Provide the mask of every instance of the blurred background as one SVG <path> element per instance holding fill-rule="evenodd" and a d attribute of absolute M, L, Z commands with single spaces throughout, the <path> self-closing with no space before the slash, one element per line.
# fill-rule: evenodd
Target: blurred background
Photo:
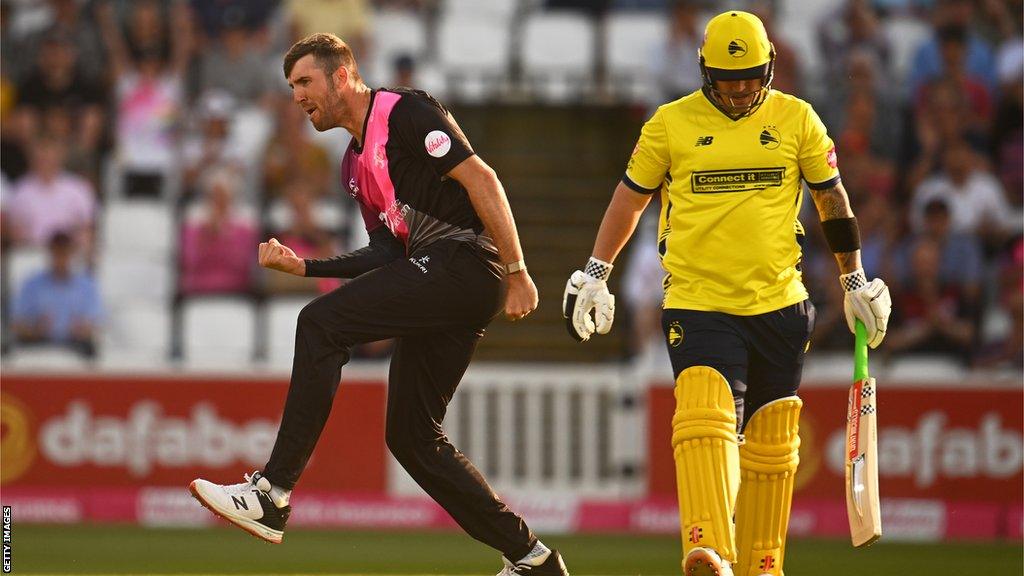
<path fill-rule="evenodd" d="M 92 554 L 108 541 L 136 538 L 141 550 L 200 545 L 207 530 L 141 531 L 134 527 L 208 527 L 214 523 L 183 488 L 195 476 L 228 483 L 266 462 L 286 392 L 298 309 L 341 281 L 295 278 L 257 268 L 255 244 L 273 235 L 304 257 L 323 257 L 359 248 L 367 241 L 357 209 L 338 186 L 338 162 L 351 137 L 341 129 L 317 134 L 290 97 L 280 63 L 290 43 L 312 32 L 333 32 L 351 44 L 368 85 L 424 88 L 449 105 L 478 153 L 497 170 L 509 196 L 542 304 L 526 323 L 494 322 L 445 420 L 450 435 L 538 531 L 586 550 L 584 572 L 666 574 L 679 570 L 674 475 L 669 443 L 673 385 L 660 326 L 661 276 L 656 249 L 656 209 L 649 210 L 611 278 L 621 306 L 613 333 L 580 346 L 567 337 L 559 309 L 565 278 L 588 258 L 597 226 L 645 120 L 655 107 L 701 87 L 696 55 L 707 19 L 726 8 L 746 9 L 761 16 L 778 51 L 774 87 L 812 102 L 836 142 L 841 172 L 863 232 L 865 272 L 884 278 L 893 290 L 894 315 L 885 346 L 873 353 L 872 371 L 880 383 L 880 451 L 886 542 L 854 560 L 880 574 L 905 574 L 970 558 L 1005 574 L 1021 573 L 1024 377 L 1024 40 L 1020 0 L 3 0 L 0 4 L 0 351 L 2 355 L 2 498 L 24 533 L 22 570 L 115 572 L 114 555 Z M 389 341 L 362 346 L 345 369 L 333 416 L 296 495 L 293 522 L 310 539 L 279 568 L 263 555 L 251 570 L 345 571 L 323 560 L 338 542 L 424 541 L 424 560 L 437 550 L 429 531 L 453 527 L 391 459 L 382 440 Z M 842 438 L 852 361 L 837 272 L 809 200 L 804 202 L 804 278 L 819 312 L 803 383 L 802 459 L 791 525 L 793 563 L 845 565 Z M 206 556 L 122 557 L 124 570 L 221 570 L 215 548 Z M 443 564 L 408 569 L 468 573 L 485 569 L 455 553 Z M 358 566 L 370 573 L 403 569 L 405 559 L 385 558 Z M 609 554 L 623 540 L 648 551 L 642 554 Z"/>

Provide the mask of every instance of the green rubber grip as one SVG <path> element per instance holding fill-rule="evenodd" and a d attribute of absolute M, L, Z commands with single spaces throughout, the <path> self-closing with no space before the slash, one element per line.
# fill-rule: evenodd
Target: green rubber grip
<path fill-rule="evenodd" d="M 868 352 L 866 328 L 860 320 L 855 320 L 855 338 L 854 361 L 854 381 L 859 381 L 869 379 L 868 364 Z"/>

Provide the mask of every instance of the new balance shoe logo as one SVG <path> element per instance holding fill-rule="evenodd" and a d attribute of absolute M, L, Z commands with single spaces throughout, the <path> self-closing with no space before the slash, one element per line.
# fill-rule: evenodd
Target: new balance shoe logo
<path fill-rule="evenodd" d="M 714 136 L 699 136 L 696 141 L 695 147 L 706 146 L 711 145 L 713 141 Z"/>
<path fill-rule="evenodd" d="M 242 509 L 249 510 L 248 505 L 244 498 L 239 498 L 235 496 L 231 496 L 232 501 L 237 511 Z"/>

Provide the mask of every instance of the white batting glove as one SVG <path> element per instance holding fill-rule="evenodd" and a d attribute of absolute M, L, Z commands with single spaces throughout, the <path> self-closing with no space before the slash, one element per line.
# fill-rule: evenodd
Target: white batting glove
<path fill-rule="evenodd" d="M 845 316 L 851 333 L 855 333 L 855 320 L 860 319 L 866 328 L 868 346 L 873 349 L 878 347 L 885 337 L 888 322 L 891 312 L 891 300 L 888 288 L 882 280 L 877 278 L 868 283 L 863 270 L 859 269 L 851 273 L 840 276 L 840 281 L 845 292 L 844 305 Z"/>
<path fill-rule="evenodd" d="M 586 271 L 575 270 L 567 283 L 563 298 L 563 313 L 570 335 L 579 342 L 586 342 L 593 333 L 608 334 L 614 321 L 615 297 L 609 292 L 606 281 L 613 266 L 592 257 L 586 267 Z"/>

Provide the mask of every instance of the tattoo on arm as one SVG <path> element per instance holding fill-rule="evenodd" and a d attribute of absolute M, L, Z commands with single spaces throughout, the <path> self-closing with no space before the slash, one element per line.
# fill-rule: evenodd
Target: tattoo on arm
<path fill-rule="evenodd" d="M 811 190 L 811 194 L 819 215 L 820 220 L 823 221 L 841 218 L 848 218 L 853 216 L 853 212 L 850 206 L 848 196 L 841 182 L 834 186 L 821 190 Z"/>
<path fill-rule="evenodd" d="M 849 218 L 854 216 L 847 193 L 840 181 L 836 185 L 822 190 L 811 190 L 812 197 L 815 204 L 821 221 L 843 218 Z M 841 274 L 850 273 L 862 267 L 860 249 L 852 252 L 834 253 Z"/>

